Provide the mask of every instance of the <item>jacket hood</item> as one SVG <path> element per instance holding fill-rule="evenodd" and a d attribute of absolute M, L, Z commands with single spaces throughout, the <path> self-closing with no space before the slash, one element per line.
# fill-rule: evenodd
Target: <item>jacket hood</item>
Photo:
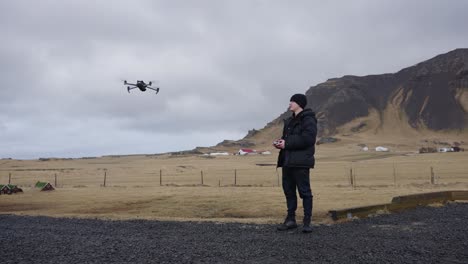
<path fill-rule="evenodd" d="M 316 116 L 315 112 L 310 109 L 311 108 L 308 108 L 304 109 L 300 114 L 299 112 L 299 116 L 307 116 L 305 115 L 310 116 L 314 116 L 312 117 L 316 118 Z"/>
<path fill-rule="evenodd" d="M 302 119 L 303 118 L 306 116 L 310 116 L 314 118 L 316 120 L 317 120 L 315 112 L 308 108 L 305 109 L 299 113 L 297 117 Z M 293 114 L 291 118 L 294 118 L 295 117 L 294 114 Z"/>
<path fill-rule="evenodd" d="M 310 109 L 311 108 L 306 108 L 298 114 L 297 118 L 300 118 L 302 120 L 304 117 L 309 116 L 313 118 L 317 124 L 317 120 L 315 112 Z M 283 122 L 290 122 L 297 117 L 295 115 L 293 112 L 292 115 L 284 119 L 283 118 Z"/>

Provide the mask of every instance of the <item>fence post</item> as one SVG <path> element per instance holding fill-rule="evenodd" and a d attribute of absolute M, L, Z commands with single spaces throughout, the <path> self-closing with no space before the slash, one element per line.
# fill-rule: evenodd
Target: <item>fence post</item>
<path fill-rule="evenodd" d="M 162 169 L 160 169 L 160 186 L 162 186 Z"/>
<path fill-rule="evenodd" d="M 353 189 L 356 189 L 357 185 L 356 178 L 356 168 L 355 168 L 352 174 L 353 182 Z"/>
<path fill-rule="evenodd" d="M 204 183 L 203 176 L 203 170 L 201 170 L 201 185 L 205 184 Z"/>
<path fill-rule="evenodd" d="M 9 179 L 8 184 L 11 184 L 11 173 L 9 173 Z"/>
<path fill-rule="evenodd" d="M 218 186 L 219 188 L 221 186 L 220 182 L 222 181 L 219 179 Z"/>
<path fill-rule="evenodd" d="M 350 168 L 350 175 L 349 173 L 350 179 L 350 184 L 352 188 L 354 188 L 353 173 L 352 168 Z"/>
<path fill-rule="evenodd" d="M 57 175 L 55 172 L 54 176 L 55 180 L 55 186 L 57 189 Z"/>
<path fill-rule="evenodd" d="M 396 174 L 396 170 L 395 163 L 393 163 L 393 171 L 394 185 L 395 189 L 397 185 Z"/>
<path fill-rule="evenodd" d="M 235 169 L 234 174 L 234 184 L 236 187 L 237 181 L 237 169 Z"/>
<path fill-rule="evenodd" d="M 104 169 L 104 178 L 103 187 L 106 187 L 106 181 L 107 173 L 107 169 Z"/>
<path fill-rule="evenodd" d="M 431 167 L 431 180 L 430 178 L 431 182 L 432 185 L 435 184 L 435 179 L 433 167 Z"/>

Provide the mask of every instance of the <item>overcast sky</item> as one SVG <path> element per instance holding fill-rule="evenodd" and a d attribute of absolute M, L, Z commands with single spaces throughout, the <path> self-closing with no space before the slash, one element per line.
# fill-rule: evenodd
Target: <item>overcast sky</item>
<path fill-rule="evenodd" d="M 285 111 L 291 94 L 303 93 L 310 87 L 335 76 L 391 73 L 457 48 L 468 48 L 468 1 L 389 0 L 385 1 L 281 1 L 267 0 L 155 1 L 75 0 L 38 1 L 6 0 L 0 2 L 0 158 L 78 157 L 117 154 L 156 153 L 191 149 L 197 146 L 211 146 L 225 139 L 239 140 L 252 128 L 259 129 Z M 129 94 L 122 82 L 124 80 L 156 80 L 161 89 L 160 93 L 133 91 Z"/>

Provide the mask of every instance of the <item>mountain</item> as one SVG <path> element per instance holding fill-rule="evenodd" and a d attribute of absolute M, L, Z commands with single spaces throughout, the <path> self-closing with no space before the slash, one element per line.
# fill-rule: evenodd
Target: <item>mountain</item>
<path fill-rule="evenodd" d="M 319 119 L 319 136 L 331 136 L 341 133 L 358 133 L 362 131 L 370 131 L 375 134 L 384 132 L 399 127 L 406 127 L 410 130 L 442 132 L 447 131 L 461 131 L 468 127 L 468 49 L 457 49 L 391 74 L 360 76 L 346 76 L 330 79 L 325 82 L 309 88 L 306 93 L 308 100 L 308 106 L 318 113 Z M 282 120 L 291 114 L 286 111 L 260 130 L 249 131 L 248 135 L 242 140 L 225 142 L 231 144 L 266 143 L 281 134 Z M 221 142 L 218 146 L 225 146 Z"/>

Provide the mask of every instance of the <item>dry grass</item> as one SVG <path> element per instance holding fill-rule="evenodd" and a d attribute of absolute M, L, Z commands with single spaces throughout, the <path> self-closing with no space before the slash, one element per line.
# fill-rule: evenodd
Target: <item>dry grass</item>
<path fill-rule="evenodd" d="M 113 219 L 146 219 L 275 223 L 281 221 L 285 213 L 285 204 L 282 189 L 277 184 L 282 172 L 270 166 L 260 167 L 255 164 L 275 164 L 277 151 L 273 151 L 273 156 L 220 156 L 210 159 L 198 156 L 130 156 L 89 159 L 39 161 L 0 160 L 0 183 L 8 182 L 8 174 L 12 172 L 12 183 L 21 185 L 25 192 L 21 194 L 0 196 L 0 209 L 2 213 Z M 418 147 L 415 139 L 384 140 L 383 145 L 391 146 L 391 153 L 361 152 L 355 143 L 364 142 L 370 146 L 378 144 L 377 137 L 368 136 L 365 141 L 360 136 L 344 137 L 338 144 L 320 145 L 317 149 L 317 168 L 310 173 L 314 198 L 314 215 L 317 222 L 329 222 L 327 215 L 328 210 L 390 202 L 393 196 L 444 190 L 468 190 L 468 153 L 413 154 Z M 58 189 L 52 192 L 39 192 L 30 187 L 38 180 L 54 182 L 56 173 L 58 180 Z M 437 185 L 430 185 L 430 166 L 435 170 Z M 350 168 L 355 175 L 357 188 L 350 186 Z M 448 140 L 458 141 L 467 140 L 450 134 Z M 163 173 L 163 186 L 159 186 L 159 172 Z M 106 187 L 101 187 L 105 172 L 107 176 Z M 204 186 L 201 186 L 201 171 L 203 171 Z M 239 186 L 234 186 L 234 175 Z"/>

